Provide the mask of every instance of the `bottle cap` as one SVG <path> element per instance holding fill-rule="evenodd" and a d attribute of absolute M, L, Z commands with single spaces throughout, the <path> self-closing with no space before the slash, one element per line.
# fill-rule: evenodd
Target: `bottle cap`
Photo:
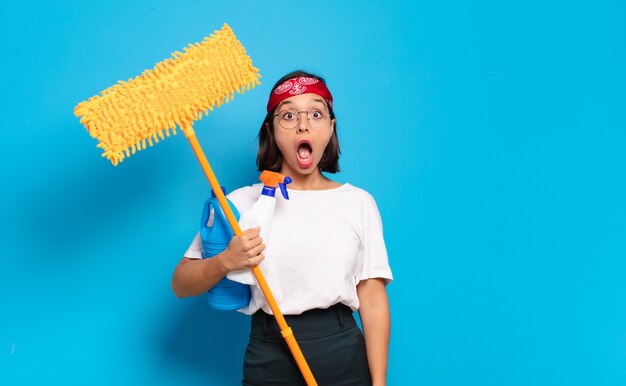
<path fill-rule="evenodd" d="M 277 185 L 280 189 L 282 194 L 285 199 L 289 199 L 286 185 L 292 182 L 292 179 L 289 177 L 276 172 L 266 170 L 262 172 L 259 178 L 264 184 L 264 188 L 262 194 L 270 196 L 274 196 L 274 192 Z"/>

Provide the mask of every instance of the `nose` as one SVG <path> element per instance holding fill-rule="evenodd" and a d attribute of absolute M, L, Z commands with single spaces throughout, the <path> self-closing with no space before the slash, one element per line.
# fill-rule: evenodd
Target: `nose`
<path fill-rule="evenodd" d="M 297 125 L 298 132 L 308 132 L 309 130 L 308 112 L 298 112 L 298 127 Z"/>

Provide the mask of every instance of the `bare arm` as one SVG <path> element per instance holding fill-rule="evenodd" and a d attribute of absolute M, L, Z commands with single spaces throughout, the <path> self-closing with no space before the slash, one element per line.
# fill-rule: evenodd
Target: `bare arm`
<path fill-rule="evenodd" d="M 359 313 L 364 333 L 369 366 L 373 386 L 381 386 L 386 385 L 386 378 L 388 359 L 388 354 L 390 331 L 390 314 L 387 293 L 383 279 L 374 278 L 362 281 L 357 285 L 357 294 L 360 302 Z"/>
<path fill-rule="evenodd" d="M 262 253 L 265 247 L 259 235 L 260 231 L 258 227 L 243 232 L 241 236 L 236 236 L 232 238 L 227 248 L 219 254 L 209 259 L 197 259 L 183 258 L 175 268 L 172 280 L 172 287 L 176 296 L 180 298 L 200 295 L 207 291 L 217 284 L 228 272 L 252 267 L 258 264 L 264 257 Z"/>

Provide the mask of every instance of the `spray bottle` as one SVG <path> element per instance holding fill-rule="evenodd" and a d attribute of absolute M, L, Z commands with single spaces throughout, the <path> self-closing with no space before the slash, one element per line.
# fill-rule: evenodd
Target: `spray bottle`
<path fill-rule="evenodd" d="M 210 258 L 220 253 L 225 250 L 234 234 L 218 201 L 213 190 L 211 197 L 206 200 L 201 218 L 201 228 L 202 250 L 204 258 Z M 208 302 L 211 307 L 218 310 L 235 310 L 247 306 L 250 300 L 250 287 L 246 285 L 224 278 L 208 291 Z M 231 201 L 227 200 L 229 205 L 233 211 L 235 218 L 239 218 L 239 213 Z M 226 194 L 225 190 L 222 186 L 222 191 Z"/>
<path fill-rule="evenodd" d="M 263 188 L 259 199 L 253 204 L 251 208 L 242 214 L 239 221 L 240 226 L 243 231 L 251 228 L 260 227 L 260 236 L 266 245 L 269 239 L 272 221 L 276 204 L 275 192 L 278 186 L 282 194 L 285 199 L 289 199 L 286 185 L 292 182 L 291 178 L 278 173 L 266 170 L 262 172 L 259 178 L 263 183 Z M 228 279 L 241 283 L 251 285 L 256 283 L 253 275 L 250 269 L 234 271 L 227 274 Z"/>

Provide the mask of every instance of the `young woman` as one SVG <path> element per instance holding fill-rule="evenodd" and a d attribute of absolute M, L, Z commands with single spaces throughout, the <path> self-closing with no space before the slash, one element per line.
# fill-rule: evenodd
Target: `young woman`
<path fill-rule="evenodd" d="M 260 264 L 265 277 L 319 385 L 386 385 L 390 320 L 386 285 L 393 279 L 383 238 L 381 220 L 374 199 L 365 191 L 347 183 L 340 184 L 325 177 L 322 172 L 334 173 L 338 171 L 339 146 L 332 97 L 323 78 L 298 70 L 280 79 L 273 88 L 267 106 L 267 114 L 259 132 L 258 169 L 276 171 L 291 177 L 293 181 L 288 187 L 290 199 L 285 201 L 278 193 L 271 234 L 268 241 L 261 240 L 258 228 L 245 230 L 241 236 L 233 238 L 225 251 L 210 259 L 201 259 L 201 241 L 198 234 L 175 270 L 172 285 L 177 297 L 194 296 L 205 293 L 230 272 Z M 304 381 L 259 288 L 253 285 L 250 305 L 239 310 L 252 316 L 250 339 L 244 359 L 244 385 L 300 385 Z M 250 208 L 260 195 L 262 184 L 257 184 L 234 191 L 228 196 L 241 213 Z M 358 309 L 364 333 L 357 326 L 352 314 Z"/>

